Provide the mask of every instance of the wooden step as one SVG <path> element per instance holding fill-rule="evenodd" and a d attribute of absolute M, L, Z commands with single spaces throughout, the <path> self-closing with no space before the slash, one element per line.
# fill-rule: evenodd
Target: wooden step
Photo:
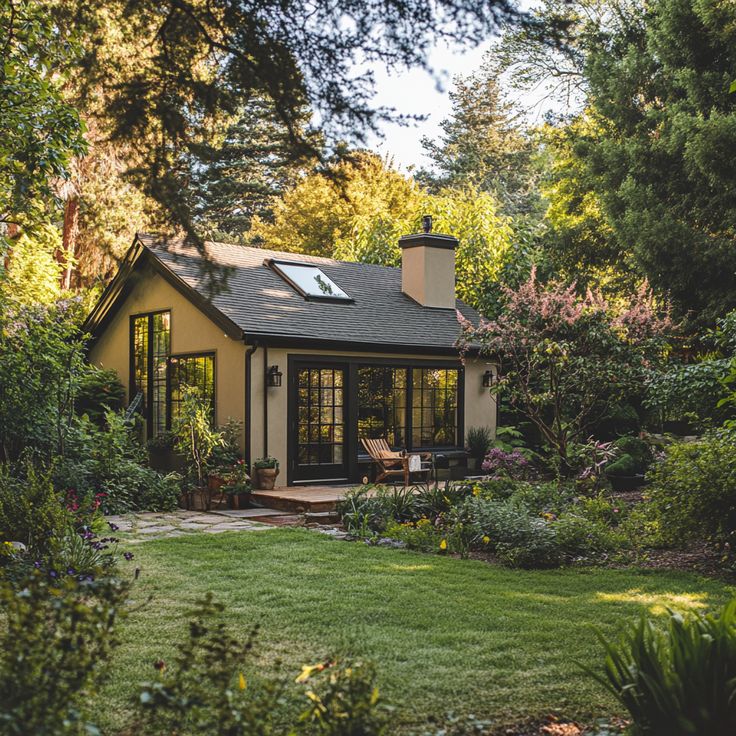
<path fill-rule="evenodd" d="M 339 501 L 350 487 L 334 486 L 298 486 L 277 488 L 268 491 L 260 490 L 252 492 L 251 497 L 252 502 L 263 507 L 296 513 L 317 513 L 334 512 Z"/>

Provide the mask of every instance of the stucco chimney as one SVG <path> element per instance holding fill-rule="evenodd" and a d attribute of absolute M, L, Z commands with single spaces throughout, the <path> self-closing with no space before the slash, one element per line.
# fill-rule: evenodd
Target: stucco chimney
<path fill-rule="evenodd" d="M 402 251 L 402 292 L 425 307 L 456 309 L 455 293 L 455 249 L 459 242 L 453 236 L 431 233 L 431 217 L 425 216 L 423 220 L 424 232 L 402 236 L 399 240 L 399 245 Z"/>

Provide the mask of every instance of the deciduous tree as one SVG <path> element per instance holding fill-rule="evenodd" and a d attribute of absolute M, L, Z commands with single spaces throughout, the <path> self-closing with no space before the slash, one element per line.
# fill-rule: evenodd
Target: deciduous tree
<path fill-rule="evenodd" d="M 494 320 L 484 322 L 477 328 L 460 316 L 465 344 L 479 344 L 483 352 L 499 363 L 499 379 L 492 391 L 501 394 L 536 427 L 561 471 L 567 473 L 572 443 L 586 439 L 594 422 L 603 418 L 615 404 L 641 393 L 645 377 L 658 366 L 663 357 L 663 338 L 670 327 L 668 318 L 658 316 L 649 289 L 644 285 L 623 310 L 614 310 L 600 295 L 589 291 L 583 297 L 577 293 L 575 284 L 566 285 L 559 283 L 540 284 L 534 271 L 528 281 L 516 290 L 507 289 L 505 308 Z"/>

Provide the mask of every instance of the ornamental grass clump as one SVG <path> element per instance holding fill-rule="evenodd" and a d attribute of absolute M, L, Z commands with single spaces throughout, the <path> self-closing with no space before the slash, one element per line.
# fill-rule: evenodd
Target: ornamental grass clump
<path fill-rule="evenodd" d="M 599 634 L 606 653 L 603 675 L 588 671 L 612 693 L 629 712 L 633 721 L 632 736 L 732 736 L 736 731 L 736 600 L 732 600 L 718 615 L 684 615 L 670 611 L 667 623 L 663 628 L 652 618 L 642 618 L 639 623 L 628 628 L 617 642 L 609 642 Z"/>

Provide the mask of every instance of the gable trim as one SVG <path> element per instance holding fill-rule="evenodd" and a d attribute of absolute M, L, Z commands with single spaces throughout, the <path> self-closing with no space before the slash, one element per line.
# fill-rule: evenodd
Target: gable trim
<path fill-rule="evenodd" d="M 105 290 L 83 325 L 83 329 L 91 334 L 93 341 L 97 339 L 120 309 L 135 285 L 135 275 L 143 266 L 148 266 L 224 331 L 227 336 L 237 340 L 244 340 L 244 332 L 237 324 L 215 307 L 212 303 L 173 272 L 161 261 L 150 250 L 137 236 L 126 254 L 117 275 Z"/>

